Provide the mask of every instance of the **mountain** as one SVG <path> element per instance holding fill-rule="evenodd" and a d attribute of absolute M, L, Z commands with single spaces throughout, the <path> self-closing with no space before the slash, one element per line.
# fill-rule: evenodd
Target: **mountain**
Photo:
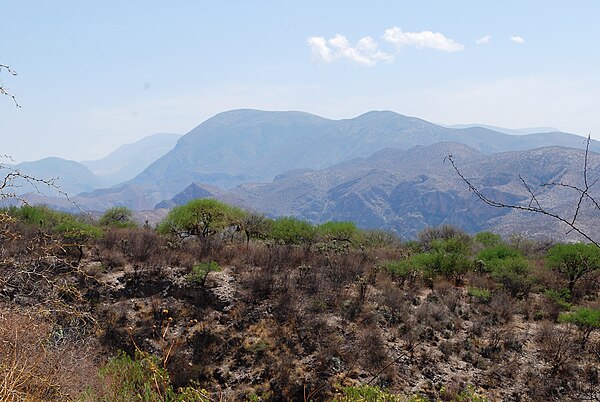
<path fill-rule="evenodd" d="M 88 167 L 94 174 L 103 178 L 110 185 L 120 183 L 131 179 L 140 173 L 153 162 L 165 154 L 173 148 L 182 135 L 176 134 L 161 133 L 148 136 L 134 143 L 122 145 L 105 157 L 97 160 L 87 161 L 80 162 Z"/>
<path fill-rule="evenodd" d="M 245 184 L 224 193 L 209 195 L 220 199 L 239 200 L 245 205 L 262 211 L 271 216 L 294 216 L 318 223 L 330 220 L 351 220 L 364 228 L 385 228 L 410 238 L 425 227 L 446 224 L 456 225 L 470 232 L 493 229 L 505 234 L 524 233 L 535 237 L 550 236 L 563 236 L 566 230 L 553 220 L 539 215 L 488 206 L 476 197 L 456 173 L 446 158 L 451 154 L 462 172 L 485 194 L 501 202 L 524 205 L 529 202 L 530 196 L 519 177 L 531 185 L 541 203 L 560 215 L 569 216 L 578 202 L 577 193 L 566 188 L 557 186 L 539 187 L 542 183 L 561 182 L 582 186 L 581 164 L 584 158 L 583 151 L 569 148 L 551 147 L 487 155 L 466 145 L 451 143 L 438 143 L 430 146 L 417 146 L 405 151 L 396 149 L 385 149 L 365 158 L 357 158 L 322 170 L 298 172 L 283 176 L 271 183 Z M 174 204 L 182 204 L 195 197 L 206 197 L 202 192 L 194 192 L 198 185 L 193 185 L 170 201 Z M 600 154 L 590 153 L 588 171 L 592 178 L 600 178 Z M 587 216 L 581 225 L 591 232 L 597 231 L 600 216 L 596 213 Z M 600 192 L 594 192 L 594 197 L 600 197 Z"/>
<path fill-rule="evenodd" d="M 506 134 L 512 135 L 516 135 L 535 134 L 540 133 L 561 132 L 557 129 L 552 127 L 541 127 L 521 128 L 513 129 L 482 124 L 457 124 L 453 125 L 442 125 L 445 127 L 459 129 L 470 128 L 475 127 L 479 127 L 495 131 Z"/>
<path fill-rule="evenodd" d="M 44 180 L 55 179 L 56 186 L 63 192 L 71 196 L 100 187 L 108 185 L 106 181 L 95 175 L 85 166 L 78 162 L 55 157 L 51 157 L 31 162 L 24 162 L 13 166 L 13 168 L 28 176 Z M 39 191 L 46 195 L 53 196 L 59 194 L 57 190 L 51 187 L 41 184 L 35 187 L 32 184 L 21 181 L 16 184 L 22 186 L 16 191 L 20 194 L 32 192 L 36 193 Z"/>
<path fill-rule="evenodd" d="M 487 154 L 513 150 L 522 150 L 552 145 L 579 147 L 585 147 L 585 138 L 566 133 L 534 134 L 514 136 L 479 127 L 456 129 L 444 127 L 413 117 L 409 117 L 388 111 L 372 111 L 351 119 L 332 120 L 302 112 L 275 112 L 252 110 L 235 110 L 219 114 L 207 120 L 182 137 L 173 149 L 157 160 L 137 176 L 126 184 L 147 192 L 147 200 L 154 202 L 142 206 L 148 208 L 165 199 L 169 199 L 192 183 L 202 183 L 226 189 L 248 182 L 267 182 L 283 172 L 295 169 L 322 169 L 352 158 L 363 157 L 389 147 L 405 150 L 417 145 L 429 145 L 443 141 L 462 143 Z M 117 189 L 104 189 L 94 193 L 94 197 L 114 198 Z M 590 149 L 600 151 L 600 144 L 594 141 Z"/>

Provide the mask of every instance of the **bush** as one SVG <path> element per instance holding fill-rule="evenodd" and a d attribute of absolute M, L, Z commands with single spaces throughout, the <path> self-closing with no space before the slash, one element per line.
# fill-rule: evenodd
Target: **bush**
<path fill-rule="evenodd" d="M 411 260 L 402 260 L 398 261 L 392 261 L 387 263 L 383 265 L 383 269 L 391 275 L 393 279 L 399 281 L 402 287 L 408 279 L 409 282 L 413 280 L 417 272 L 417 270 L 414 266 Z"/>
<path fill-rule="evenodd" d="M 61 223 L 74 220 L 74 216 L 67 213 L 56 211 L 44 205 L 38 205 L 34 206 L 30 205 L 24 205 L 19 208 L 14 207 L 8 208 L 8 213 L 19 221 L 28 225 L 32 225 L 47 229 L 52 230 Z"/>
<path fill-rule="evenodd" d="M 391 247 L 400 245 L 400 240 L 395 234 L 388 231 L 376 229 L 371 229 L 369 230 L 364 230 L 360 232 L 361 241 L 362 245 L 368 248 L 378 248 Z"/>
<path fill-rule="evenodd" d="M 530 266 L 528 261 L 522 257 L 512 257 L 510 258 L 496 260 L 492 270 L 492 276 L 496 281 L 500 282 L 505 289 L 509 292 L 512 297 L 521 298 L 527 297 L 533 284 L 532 278 L 530 275 Z"/>
<path fill-rule="evenodd" d="M 164 220 L 159 224 L 158 231 L 163 234 L 175 234 L 181 237 L 196 236 L 203 238 L 212 236 L 228 227 L 235 226 L 241 227 L 245 212 L 239 208 L 231 206 L 213 199 L 195 199 L 185 205 L 176 207 L 172 209 Z"/>
<path fill-rule="evenodd" d="M 267 217 L 262 214 L 253 212 L 247 214 L 243 219 L 243 229 L 248 243 L 252 239 L 264 239 L 268 237 L 272 226 L 273 220 Z"/>
<path fill-rule="evenodd" d="M 490 232 L 478 232 L 474 237 L 474 241 L 481 244 L 485 247 L 491 247 L 500 245 L 502 242 L 501 236 Z"/>
<path fill-rule="evenodd" d="M 472 268 L 473 264 L 469 257 L 470 249 L 470 243 L 465 242 L 465 239 L 460 237 L 453 237 L 445 240 L 435 240 L 430 243 L 430 252 L 415 255 L 411 258 L 411 262 L 423 273 L 424 279 L 430 282 L 437 276 L 443 276 L 447 278 L 459 279 L 463 275 Z"/>
<path fill-rule="evenodd" d="M 600 310 L 592 308 L 582 307 L 577 307 L 573 311 L 559 314 L 559 322 L 564 323 L 570 323 L 576 325 L 582 333 L 581 344 L 584 347 L 591 333 L 595 330 L 600 328 Z"/>
<path fill-rule="evenodd" d="M 590 244 L 577 243 L 573 244 L 558 244 L 554 246 L 548 251 L 546 260 L 549 267 L 554 269 L 566 277 L 568 282 L 567 285 L 570 294 L 573 295 L 575 285 L 577 281 L 588 273 L 596 270 L 600 268 L 600 250 L 597 246 Z"/>
<path fill-rule="evenodd" d="M 342 387 L 338 396 L 332 402 L 376 402 L 383 401 L 396 402 L 406 401 L 406 398 L 400 395 L 395 395 L 387 391 L 375 386 L 365 385 L 360 386 Z M 410 399 L 410 401 L 424 401 L 424 399 L 416 398 L 414 399 Z"/>
<path fill-rule="evenodd" d="M 487 273 L 493 271 L 502 265 L 507 259 L 522 258 L 522 253 L 517 250 L 506 245 L 496 245 L 484 249 L 480 251 L 477 255 L 477 260 L 483 261 L 484 265 L 484 269 Z"/>
<path fill-rule="evenodd" d="M 491 298 L 491 293 L 488 289 L 484 289 L 475 287 L 469 287 L 467 293 L 469 296 L 481 302 L 488 302 Z"/>
<path fill-rule="evenodd" d="M 137 351 L 134 359 L 123 352 L 113 358 L 101 369 L 100 373 L 105 381 L 105 388 L 101 400 L 120 401 L 134 401 L 152 402 L 156 401 L 183 402 L 207 402 L 212 400 L 208 392 L 199 388 L 190 387 L 174 390 L 167 371 L 160 364 L 156 357 L 144 352 Z"/>
<path fill-rule="evenodd" d="M 330 221 L 322 224 L 315 229 L 317 233 L 324 241 L 345 241 L 351 243 L 355 242 L 359 233 L 359 230 L 353 222 L 347 221 Z"/>
<path fill-rule="evenodd" d="M 418 233 L 418 239 L 424 251 L 427 251 L 431 249 L 434 241 L 443 241 L 453 239 L 466 244 L 471 242 L 471 238 L 467 233 L 460 229 L 451 225 L 442 225 L 437 227 L 430 227 L 425 229 Z"/>
<path fill-rule="evenodd" d="M 273 240 L 280 243 L 291 245 L 299 245 L 303 244 L 308 245 L 312 244 L 314 241 L 316 231 L 314 226 L 308 222 L 292 217 L 283 217 L 277 219 L 273 222 L 270 235 Z"/>
<path fill-rule="evenodd" d="M 122 207 L 114 207 L 107 210 L 105 212 L 99 221 L 100 225 L 105 226 L 109 226 L 123 228 L 136 226 L 136 224 L 133 220 L 133 212 L 129 208 L 121 206 Z"/>
<path fill-rule="evenodd" d="M 221 271 L 220 266 L 214 261 L 196 264 L 192 268 L 192 272 L 187 276 L 187 280 L 198 283 L 203 287 L 205 286 L 206 278 L 210 272 L 216 272 Z"/>

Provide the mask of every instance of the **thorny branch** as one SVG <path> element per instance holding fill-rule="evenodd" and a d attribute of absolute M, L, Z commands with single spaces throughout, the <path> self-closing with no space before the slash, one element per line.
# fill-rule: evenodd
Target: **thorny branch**
<path fill-rule="evenodd" d="M 11 94 L 7 88 L 3 85 L 1 81 L 0 82 L 0 94 L 3 95 L 7 96 L 11 98 L 15 104 L 15 106 L 19 108 L 21 107 L 19 103 L 17 101 L 15 95 Z M 3 69 L 5 70 L 10 74 L 13 76 L 17 76 L 17 72 L 13 70 L 10 66 L 2 64 L 0 64 L 0 73 Z"/>
<path fill-rule="evenodd" d="M 558 186 L 574 190 L 579 193 L 579 198 L 572 218 L 567 218 L 549 210 L 540 204 L 535 194 L 527 182 L 520 175 L 519 178 L 522 184 L 530 196 L 529 203 L 525 205 L 508 204 L 490 198 L 483 194 L 459 169 L 452 155 L 448 155 L 445 159 L 449 160 L 453 168 L 462 181 L 466 183 L 471 191 L 484 203 L 493 207 L 510 209 L 533 212 L 551 217 L 565 224 L 570 228 L 567 234 L 573 231 L 577 233 L 596 246 L 600 248 L 600 243 L 595 240 L 580 228 L 577 221 L 581 208 L 584 199 L 590 200 L 599 211 L 600 205 L 590 193 L 590 189 L 597 183 L 598 179 L 595 180 L 590 184 L 588 176 L 588 168 L 589 148 L 592 136 L 588 135 L 586 143 L 583 172 L 584 188 L 561 182 L 554 182 L 541 184 L 540 187 Z"/>

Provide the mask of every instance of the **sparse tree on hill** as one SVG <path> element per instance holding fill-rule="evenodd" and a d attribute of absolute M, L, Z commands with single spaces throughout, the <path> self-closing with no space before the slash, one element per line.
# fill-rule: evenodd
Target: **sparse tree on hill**
<path fill-rule="evenodd" d="M 240 208 L 234 207 L 213 199 L 195 199 L 185 205 L 176 207 L 171 210 L 163 222 L 158 227 L 159 232 L 166 234 L 168 233 L 175 234 L 182 238 L 193 236 L 197 236 L 201 238 L 207 238 L 229 227 L 240 227 L 245 213 Z"/>

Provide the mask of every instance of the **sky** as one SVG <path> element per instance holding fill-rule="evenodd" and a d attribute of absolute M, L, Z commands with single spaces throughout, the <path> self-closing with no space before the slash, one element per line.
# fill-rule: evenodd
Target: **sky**
<path fill-rule="evenodd" d="M 0 64 L 9 65 L 18 75 L 0 71 L 0 84 L 14 94 L 21 108 L 16 108 L 9 97 L 0 96 L 0 154 L 11 155 L 16 162 L 54 156 L 77 160 L 98 159 L 123 144 L 160 132 L 184 134 L 218 112 L 241 108 L 272 110 L 299 110 L 334 119 L 351 118 L 371 110 L 388 110 L 442 124 L 480 123 L 510 128 L 551 127 L 600 139 L 600 23 L 600 2 L 592 1 L 350 1 L 154 1 L 0 0 Z"/>

